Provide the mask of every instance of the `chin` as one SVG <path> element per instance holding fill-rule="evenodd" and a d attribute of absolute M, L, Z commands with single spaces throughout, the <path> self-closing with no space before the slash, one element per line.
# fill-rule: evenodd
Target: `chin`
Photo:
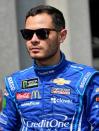
<path fill-rule="evenodd" d="M 33 59 L 42 60 L 46 60 L 47 57 L 48 59 L 47 54 L 48 53 L 32 53 L 34 52 L 30 53 L 31 58 Z"/>
<path fill-rule="evenodd" d="M 40 60 L 44 58 L 43 56 L 39 55 L 30 55 L 32 59 L 35 59 Z"/>

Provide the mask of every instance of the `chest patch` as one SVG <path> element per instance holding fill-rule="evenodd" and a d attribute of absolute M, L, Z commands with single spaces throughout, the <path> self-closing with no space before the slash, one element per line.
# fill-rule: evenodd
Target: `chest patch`
<path fill-rule="evenodd" d="M 51 93 L 54 94 L 58 94 L 69 95 L 70 93 L 70 89 L 58 88 L 52 88 Z"/>
<path fill-rule="evenodd" d="M 38 78 L 32 78 L 34 79 L 23 80 L 22 83 L 22 89 L 32 88 L 37 87 L 38 87 Z"/>

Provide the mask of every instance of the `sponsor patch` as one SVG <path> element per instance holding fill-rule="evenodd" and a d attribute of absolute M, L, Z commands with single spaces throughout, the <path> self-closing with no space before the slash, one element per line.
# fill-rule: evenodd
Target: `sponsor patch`
<path fill-rule="evenodd" d="M 80 85 L 80 88 L 84 88 L 85 84 L 90 76 L 91 76 L 91 72 L 90 72 L 86 73 L 86 74 L 83 79 Z"/>
<path fill-rule="evenodd" d="M 51 102 L 54 103 L 66 103 L 71 104 L 72 102 L 72 100 L 67 99 L 57 98 L 53 97 L 55 98 L 51 98 Z"/>
<path fill-rule="evenodd" d="M 96 102 L 99 102 L 99 96 L 97 97 L 96 98 Z"/>
<path fill-rule="evenodd" d="M 51 93 L 54 94 L 61 94 L 66 95 L 70 95 L 70 89 L 58 88 L 52 88 Z"/>
<path fill-rule="evenodd" d="M 31 93 L 27 92 L 22 92 L 20 93 L 16 93 L 16 99 L 18 100 L 27 99 L 31 98 Z"/>
<path fill-rule="evenodd" d="M 98 93 L 99 92 L 99 88 L 96 88 L 96 92 Z"/>
<path fill-rule="evenodd" d="M 36 99 L 40 99 L 41 97 L 40 92 L 37 90 L 33 90 L 31 96 L 31 98 Z"/>
<path fill-rule="evenodd" d="M 14 83 L 12 77 L 8 77 L 8 82 L 12 91 L 16 90 L 15 89 Z"/>
<path fill-rule="evenodd" d="M 22 89 L 33 88 L 34 87 L 38 87 L 38 78 L 33 78 L 35 79 L 23 80 L 22 83 Z"/>
<path fill-rule="evenodd" d="M 32 102 L 28 102 L 21 104 L 22 107 L 29 106 L 35 106 L 40 104 L 40 102 L 36 102 L 35 100 L 35 102 L 31 101 Z"/>
<path fill-rule="evenodd" d="M 99 105 L 95 105 L 95 108 L 99 108 Z"/>
<path fill-rule="evenodd" d="M 4 96 L 9 96 L 9 94 L 7 90 L 5 88 L 4 90 Z"/>
<path fill-rule="evenodd" d="M 37 127 L 39 129 L 43 128 L 47 128 L 48 130 L 46 131 L 50 131 L 54 129 L 52 128 L 56 129 L 53 131 L 56 131 L 58 129 L 63 129 L 64 127 L 65 130 L 70 127 L 70 123 L 68 119 L 68 116 L 62 114 L 58 114 L 52 113 L 54 114 L 46 114 L 41 116 L 41 120 L 39 122 L 31 121 L 26 121 L 25 123 L 26 127 L 34 128 Z"/>
<path fill-rule="evenodd" d="M 70 84 L 72 82 L 70 80 L 66 80 L 63 78 L 56 78 L 58 79 L 54 79 L 53 82 L 54 83 L 58 85 Z"/>
<path fill-rule="evenodd" d="M 4 108 L 6 108 L 6 99 L 7 98 L 3 97 L 2 106 Z"/>

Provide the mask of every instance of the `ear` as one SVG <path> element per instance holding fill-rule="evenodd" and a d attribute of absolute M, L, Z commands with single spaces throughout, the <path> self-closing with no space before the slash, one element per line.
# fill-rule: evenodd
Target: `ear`
<path fill-rule="evenodd" d="M 66 38 L 67 32 L 67 30 L 66 29 L 62 29 L 60 32 L 59 41 L 61 43 L 63 43 Z"/>

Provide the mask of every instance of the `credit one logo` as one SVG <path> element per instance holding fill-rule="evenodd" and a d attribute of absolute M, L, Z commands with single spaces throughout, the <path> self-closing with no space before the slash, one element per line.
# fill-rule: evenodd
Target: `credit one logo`
<path fill-rule="evenodd" d="M 47 118 L 44 119 L 37 123 L 38 122 L 29 122 L 31 121 L 26 122 L 23 120 L 25 125 L 28 127 L 37 128 L 64 128 L 65 127 L 66 128 L 70 126 L 69 122 L 66 122 L 66 121 L 68 117 L 64 115 L 59 114 L 55 114 L 55 116 L 54 116 L 51 114 L 47 115 L 46 116 Z M 51 120 L 48 120 L 46 119 L 51 117 L 52 118 L 56 116 L 57 118 L 56 120 L 55 118 Z M 59 116 L 59 119 L 62 119 L 60 120 L 58 120 L 58 119 Z M 41 116 L 44 117 L 45 117 L 45 116 Z"/>
<path fill-rule="evenodd" d="M 33 90 L 31 96 L 31 98 L 40 99 L 41 97 L 40 92 L 37 90 Z"/>

